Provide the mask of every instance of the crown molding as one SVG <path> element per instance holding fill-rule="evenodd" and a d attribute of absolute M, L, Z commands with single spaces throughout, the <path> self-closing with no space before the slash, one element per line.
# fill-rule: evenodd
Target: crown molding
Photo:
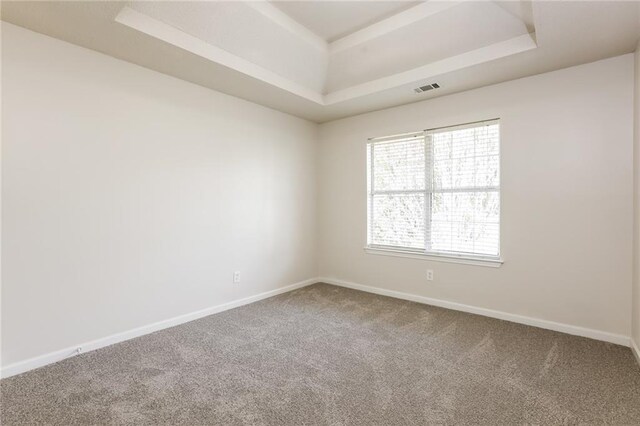
<path fill-rule="evenodd" d="M 271 20 L 273 22 L 290 32 L 298 38 L 303 40 L 317 49 L 326 53 L 328 50 L 328 44 L 324 39 L 320 37 L 269 2 L 264 0 L 262 1 L 253 1 L 245 2 L 246 5 L 252 8 Z"/>
<path fill-rule="evenodd" d="M 324 105 L 334 104 L 407 84 L 428 80 L 433 77 L 519 53 L 536 48 L 535 33 L 531 33 L 512 38 L 505 41 L 493 44 L 458 55 L 424 65 L 410 70 L 367 82 L 329 93 L 324 96 Z"/>
<path fill-rule="evenodd" d="M 324 102 L 323 95 L 290 80 L 276 73 L 193 36 L 181 30 L 126 6 L 116 16 L 115 21 L 141 32 L 209 60 L 220 64 L 245 74 L 323 106 Z"/>
<path fill-rule="evenodd" d="M 399 13 L 354 32 L 334 41 L 329 44 L 329 53 L 334 54 L 343 51 L 402 28 L 431 16 L 442 12 L 463 3 L 462 1 L 451 0 L 449 1 L 426 1 Z"/>
<path fill-rule="evenodd" d="M 124 5 L 116 17 L 115 21 L 155 38 L 264 82 L 321 106 L 328 106 L 402 86 L 421 82 L 437 76 L 537 48 L 535 33 L 524 34 L 510 39 L 427 64 L 422 66 L 324 94 L 308 88 L 276 73 L 163 22 Z M 381 35 L 399 27 L 447 9 L 461 3 L 453 1 L 434 3 L 426 2 L 364 29 L 370 37 Z M 250 6 L 269 14 L 276 10 L 269 18 L 277 19 L 280 25 L 290 25 L 291 31 L 298 35 L 305 32 L 298 29 L 291 18 L 284 19 L 285 14 L 272 5 L 263 1 Z M 351 34 L 358 37 L 349 43 L 363 42 L 359 32 Z M 418 7 L 420 13 L 411 12 Z M 319 46 L 317 38 L 313 43 Z M 392 21 L 393 25 L 387 22 Z"/>

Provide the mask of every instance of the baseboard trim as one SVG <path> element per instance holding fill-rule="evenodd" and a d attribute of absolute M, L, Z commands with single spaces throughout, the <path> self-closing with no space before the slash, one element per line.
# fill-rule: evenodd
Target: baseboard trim
<path fill-rule="evenodd" d="M 76 355 L 78 346 L 82 348 L 82 353 L 88 352 L 198 319 L 217 313 L 252 303 L 271 297 L 320 282 L 409 301 L 470 313 L 541 328 L 594 339 L 630 347 L 640 365 L 640 349 L 637 343 L 627 336 L 534 318 L 438 299 L 390 290 L 327 277 L 319 277 L 306 280 L 273 290 L 189 313 L 84 343 L 8 365 L 0 369 L 0 378 L 6 378 L 57 362 Z"/>
<path fill-rule="evenodd" d="M 484 308 L 438 299 L 374 287 L 342 280 L 328 277 L 321 277 L 318 281 L 330 284 L 362 291 L 425 304 L 465 312 L 527 325 L 593 339 L 630 347 L 631 343 L 630 337 L 622 335 L 566 324 L 535 318 Z"/>
<path fill-rule="evenodd" d="M 316 283 L 319 279 L 313 278 L 280 288 L 244 298 L 174 317 L 91 341 L 82 343 L 60 350 L 8 365 L 0 369 L 0 377 L 5 378 L 19 374 L 41 367 L 58 362 L 67 358 L 78 355 L 77 349 L 82 348 L 81 353 L 85 353 L 151 333 L 175 326 L 221 312 L 265 299 Z"/>
<path fill-rule="evenodd" d="M 632 339 L 630 340 L 630 344 L 632 352 L 634 355 L 639 366 L 640 366 L 640 348 L 639 344 Z"/>

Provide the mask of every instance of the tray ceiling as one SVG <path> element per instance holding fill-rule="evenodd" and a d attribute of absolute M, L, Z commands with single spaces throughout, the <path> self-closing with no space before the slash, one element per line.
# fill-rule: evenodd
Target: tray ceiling
<path fill-rule="evenodd" d="M 493 2 L 427 2 L 418 3 L 399 12 L 330 42 L 326 41 L 269 2 L 135 2 L 123 8 L 116 17 L 116 21 L 145 34 L 233 68 L 322 105 L 328 105 L 386 89 L 416 80 L 411 71 L 419 70 L 420 78 L 431 78 L 425 66 L 444 62 L 444 72 L 451 71 L 535 48 L 534 33 L 530 34 L 525 23 Z M 344 7 L 345 15 L 360 19 L 363 4 L 337 3 L 332 6 L 325 3 L 295 6 L 297 10 L 329 7 L 328 12 Z M 318 17 L 332 15 L 315 10 Z M 352 19 L 352 24 L 357 26 L 360 20 Z M 385 3 L 386 13 L 393 9 Z"/>
<path fill-rule="evenodd" d="M 456 1 L 428 1 L 415 2 L 333 2 L 149 1 L 119 2 L 4 2 L 1 19 L 218 90 L 318 121 L 418 100 L 506 79 L 583 62 L 591 56 L 604 57 L 631 51 L 640 33 L 640 4 L 635 2 L 602 2 Z M 435 82 L 442 88 L 418 95 L 411 89 Z M 531 59 L 543 59 L 542 66 L 524 68 Z M 596 37 L 589 50 L 584 41 Z M 570 58 L 562 57 L 574 44 Z M 607 40 L 596 35 L 607 33 Z"/>
<path fill-rule="evenodd" d="M 368 26 L 418 4 L 418 1 L 304 1 L 275 1 L 271 3 L 301 24 L 326 41 L 331 42 Z"/>

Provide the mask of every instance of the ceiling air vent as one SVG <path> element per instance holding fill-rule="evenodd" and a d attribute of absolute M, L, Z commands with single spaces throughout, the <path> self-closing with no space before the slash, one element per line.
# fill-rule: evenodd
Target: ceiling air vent
<path fill-rule="evenodd" d="M 413 90 L 417 93 L 420 93 L 428 91 L 433 89 L 437 89 L 440 88 L 439 84 L 435 83 L 431 84 L 419 87 Z"/>

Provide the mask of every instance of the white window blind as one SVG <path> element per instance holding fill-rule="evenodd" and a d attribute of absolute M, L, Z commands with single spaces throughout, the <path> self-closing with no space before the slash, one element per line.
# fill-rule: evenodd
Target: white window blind
<path fill-rule="evenodd" d="M 368 247 L 391 248 L 429 254 L 479 258 L 498 258 L 500 254 L 500 193 L 499 124 L 498 120 L 487 121 L 371 140 L 367 145 L 368 181 Z"/>

